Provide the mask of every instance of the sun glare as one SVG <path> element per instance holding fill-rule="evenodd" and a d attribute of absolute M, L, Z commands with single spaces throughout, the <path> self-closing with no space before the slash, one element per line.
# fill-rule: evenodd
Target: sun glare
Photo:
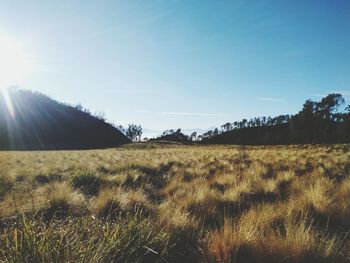
<path fill-rule="evenodd" d="M 6 88 L 13 85 L 18 85 L 22 83 L 30 74 L 33 69 L 33 66 L 29 59 L 26 55 L 20 42 L 18 42 L 4 35 L 0 35 L 0 89 Z"/>

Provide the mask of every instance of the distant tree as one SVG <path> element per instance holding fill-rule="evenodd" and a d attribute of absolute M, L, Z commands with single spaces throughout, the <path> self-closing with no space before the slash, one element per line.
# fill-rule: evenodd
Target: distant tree
<path fill-rule="evenodd" d="M 103 111 L 100 111 L 96 112 L 92 115 L 95 117 L 103 121 L 106 121 L 105 113 Z"/>
<path fill-rule="evenodd" d="M 343 135 L 346 128 L 346 126 L 343 113 L 339 113 L 339 108 L 343 105 L 345 101 L 341 94 L 329 94 L 320 101 L 316 102 L 308 100 L 304 103 L 303 108 L 300 112 L 291 118 L 290 125 L 290 134 L 292 142 L 301 143 L 321 143 L 334 142 L 337 140 L 342 140 L 347 137 Z"/>
<path fill-rule="evenodd" d="M 209 139 L 213 137 L 213 133 L 215 133 L 211 130 L 210 130 L 206 132 L 201 135 L 201 140 L 204 140 Z"/>
<path fill-rule="evenodd" d="M 329 95 L 322 99 L 320 102 L 316 103 L 316 111 L 318 115 L 324 119 L 330 120 L 331 119 L 333 114 L 337 113 L 339 107 L 345 103 L 345 101 L 341 94 L 329 94 Z"/>
<path fill-rule="evenodd" d="M 121 125 L 117 125 L 116 128 L 121 132 L 124 134 L 126 133 L 126 129 Z"/>
<path fill-rule="evenodd" d="M 83 106 L 81 104 L 77 104 L 77 105 L 73 107 L 79 111 L 83 111 Z"/>
<path fill-rule="evenodd" d="M 273 126 L 274 125 L 280 125 L 285 124 L 289 122 L 290 116 L 288 115 L 280 115 L 272 119 Z"/>
<path fill-rule="evenodd" d="M 193 132 L 190 136 L 190 140 L 192 141 L 196 141 L 197 139 L 197 132 Z"/>
<path fill-rule="evenodd" d="M 260 122 L 259 118 L 255 117 L 254 116 L 253 123 L 254 128 L 255 127 L 259 127 L 260 126 Z"/>
<path fill-rule="evenodd" d="M 205 142 L 229 143 L 268 144 L 305 143 L 339 143 L 350 142 L 350 105 L 343 107 L 345 101 L 341 94 L 334 93 L 328 95 L 317 102 L 310 100 L 305 101 L 300 112 L 294 115 L 279 115 L 275 117 L 258 117 L 236 121 L 232 123 L 228 122 L 221 126 L 220 132 L 216 129 L 203 134 L 197 137 Z M 257 130 L 256 127 L 262 127 Z M 234 129 L 229 133 L 226 132 Z"/>
<path fill-rule="evenodd" d="M 226 132 L 232 129 L 232 124 L 228 122 L 227 123 L 221 126 L 221 130 L 222 132 Z"/>
<path fill-rule="evenodd" d="M 315 115 L 316 104 L 315 102 L 311 100 L 307 100 L 303 105 L 303 107 L 301 111 L 296 115 L 292 117 L 290 124 L 290 139 L 292 143 L 310 143 L 314 142 L 314 128 L 315 118 L 314 113 Z"/>
<path fill-rule="evenodd" d="M 127 130 L 126 128 L 125 134 L 130 140 L 134 141 L 139 140 L 140 142 L 141 138 L 142 132 L 142 127 L 139 125 L 133 124 L 129 124 Z"/>
<path fill-rule="evenodd" d="M 340 116 L 338 113 L 339 108 L 345 103 L 345 101 L 341 94 L 330 94 L 320 101 L 321 102 L 316 103 L 316 122 L 317 136 L 317 142 L 331 142 L 335 139 L 332 137 L 337 137 L 337 130 L 336 126 L 338 126 L 335 121 Z"/>
<path fill-rule="evenodd" d="M 165 130 L 162 134 L 162 136 L 171 135 L 169 134 L 173 134 L 176 132 L 172 129 L 168 130 Z"/>
<path fill-rule="evenodd" d="M 269 115 L 266 119 L 266 125 L 268 126 L 272 126 L 273 125 L 273 121 L 271 117 Z"/>
<path fill-rule="evenodd" d="M 254 125 L 254 123 L 253 119 L 250 119 L 247 123 L 248 128 L 249 127 L 253 127 Z"/>
<path fill-rule="evenodd" d="M 139 141 L 141 141 L 141 137 L 143 132 L 142 126 L 140 125 L 138 125 L 136 130 L 136 134 L 137 136 Z"/>

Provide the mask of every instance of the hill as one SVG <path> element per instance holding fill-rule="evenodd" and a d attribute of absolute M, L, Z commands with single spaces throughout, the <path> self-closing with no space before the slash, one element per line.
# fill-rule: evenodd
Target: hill
<path fill-rule="evenodd" d="M 307 100 L 304 104 L 302 109 L 296 115 L 280 115 L 274 118 L 268 117 L 256 117 L 249 120 L 245 119 L 231 123 L 227 123 L 221 126 L 221 132 L 217 129 L 203 133 L 200 137 L 202 143 L 227 144 L 264 145 L 291 144 L 312 144 L 335 143 L 350 143 L 350 105 L 345 106 L 345 100 L 341 94 L 329 94 L 318 102 Z"/>
<path fill-rule="evenodd" d="M 163 132 L 163 134 L 158 137 L 154 139 L 150 139 L 150 141 L 170 142 L 183 143 L 187 143 L 191 142 L 191 141 L 190 137 L 181 132 L 181 129 L 179 129 L 175 131 L 173 130 L 171 130 Z"/>
<path fill-rule="evenodd" d="M 129 142 L 129 139 L 117 129 L 103 119 L 93 115 L 88 111 L 84 110 L 79 106 L 75 107 L 58 102 L 40 93 L 16 89 L 9 89 L 1 93 L 0 98 L 0 150 L 25 150 L 80 149 L 106 148 L 120 145 Z"/>

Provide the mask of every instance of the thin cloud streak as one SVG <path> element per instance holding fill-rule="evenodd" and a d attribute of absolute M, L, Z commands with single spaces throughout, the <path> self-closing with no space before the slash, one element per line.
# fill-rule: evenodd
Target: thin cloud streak
<path fill-rule="evenodd" d="M 200 116 L 213 117 L 224 116 L 224 114 L 220 113 L 206 113 L 190 112 L 161 112 L 162 115 L 171 115 L 188 116 Z"/>
<path fill-rule="evenodd" d="M 286 102 L 286 101 L 282 99 L 272 98 L 266 98 L 263 97 L 259 98 L 255 98 L 258 100 L 265 101 L 276 102 L 283 103 L 281 102 Z"/>

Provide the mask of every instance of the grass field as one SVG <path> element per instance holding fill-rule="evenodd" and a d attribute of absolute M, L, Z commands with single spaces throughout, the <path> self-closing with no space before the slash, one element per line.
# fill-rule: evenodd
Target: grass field
<path fill-rule="evenodd" d="M 194 146 L 150 144 L 132 144 L 116 149 L 81 151 L 22 152 L 0 152 L 0 262 L 262 262 L 350 262 L 350 243 L 348 235 L 350 228 L 350 145 L 249 147 L 229 146 Z"/>

